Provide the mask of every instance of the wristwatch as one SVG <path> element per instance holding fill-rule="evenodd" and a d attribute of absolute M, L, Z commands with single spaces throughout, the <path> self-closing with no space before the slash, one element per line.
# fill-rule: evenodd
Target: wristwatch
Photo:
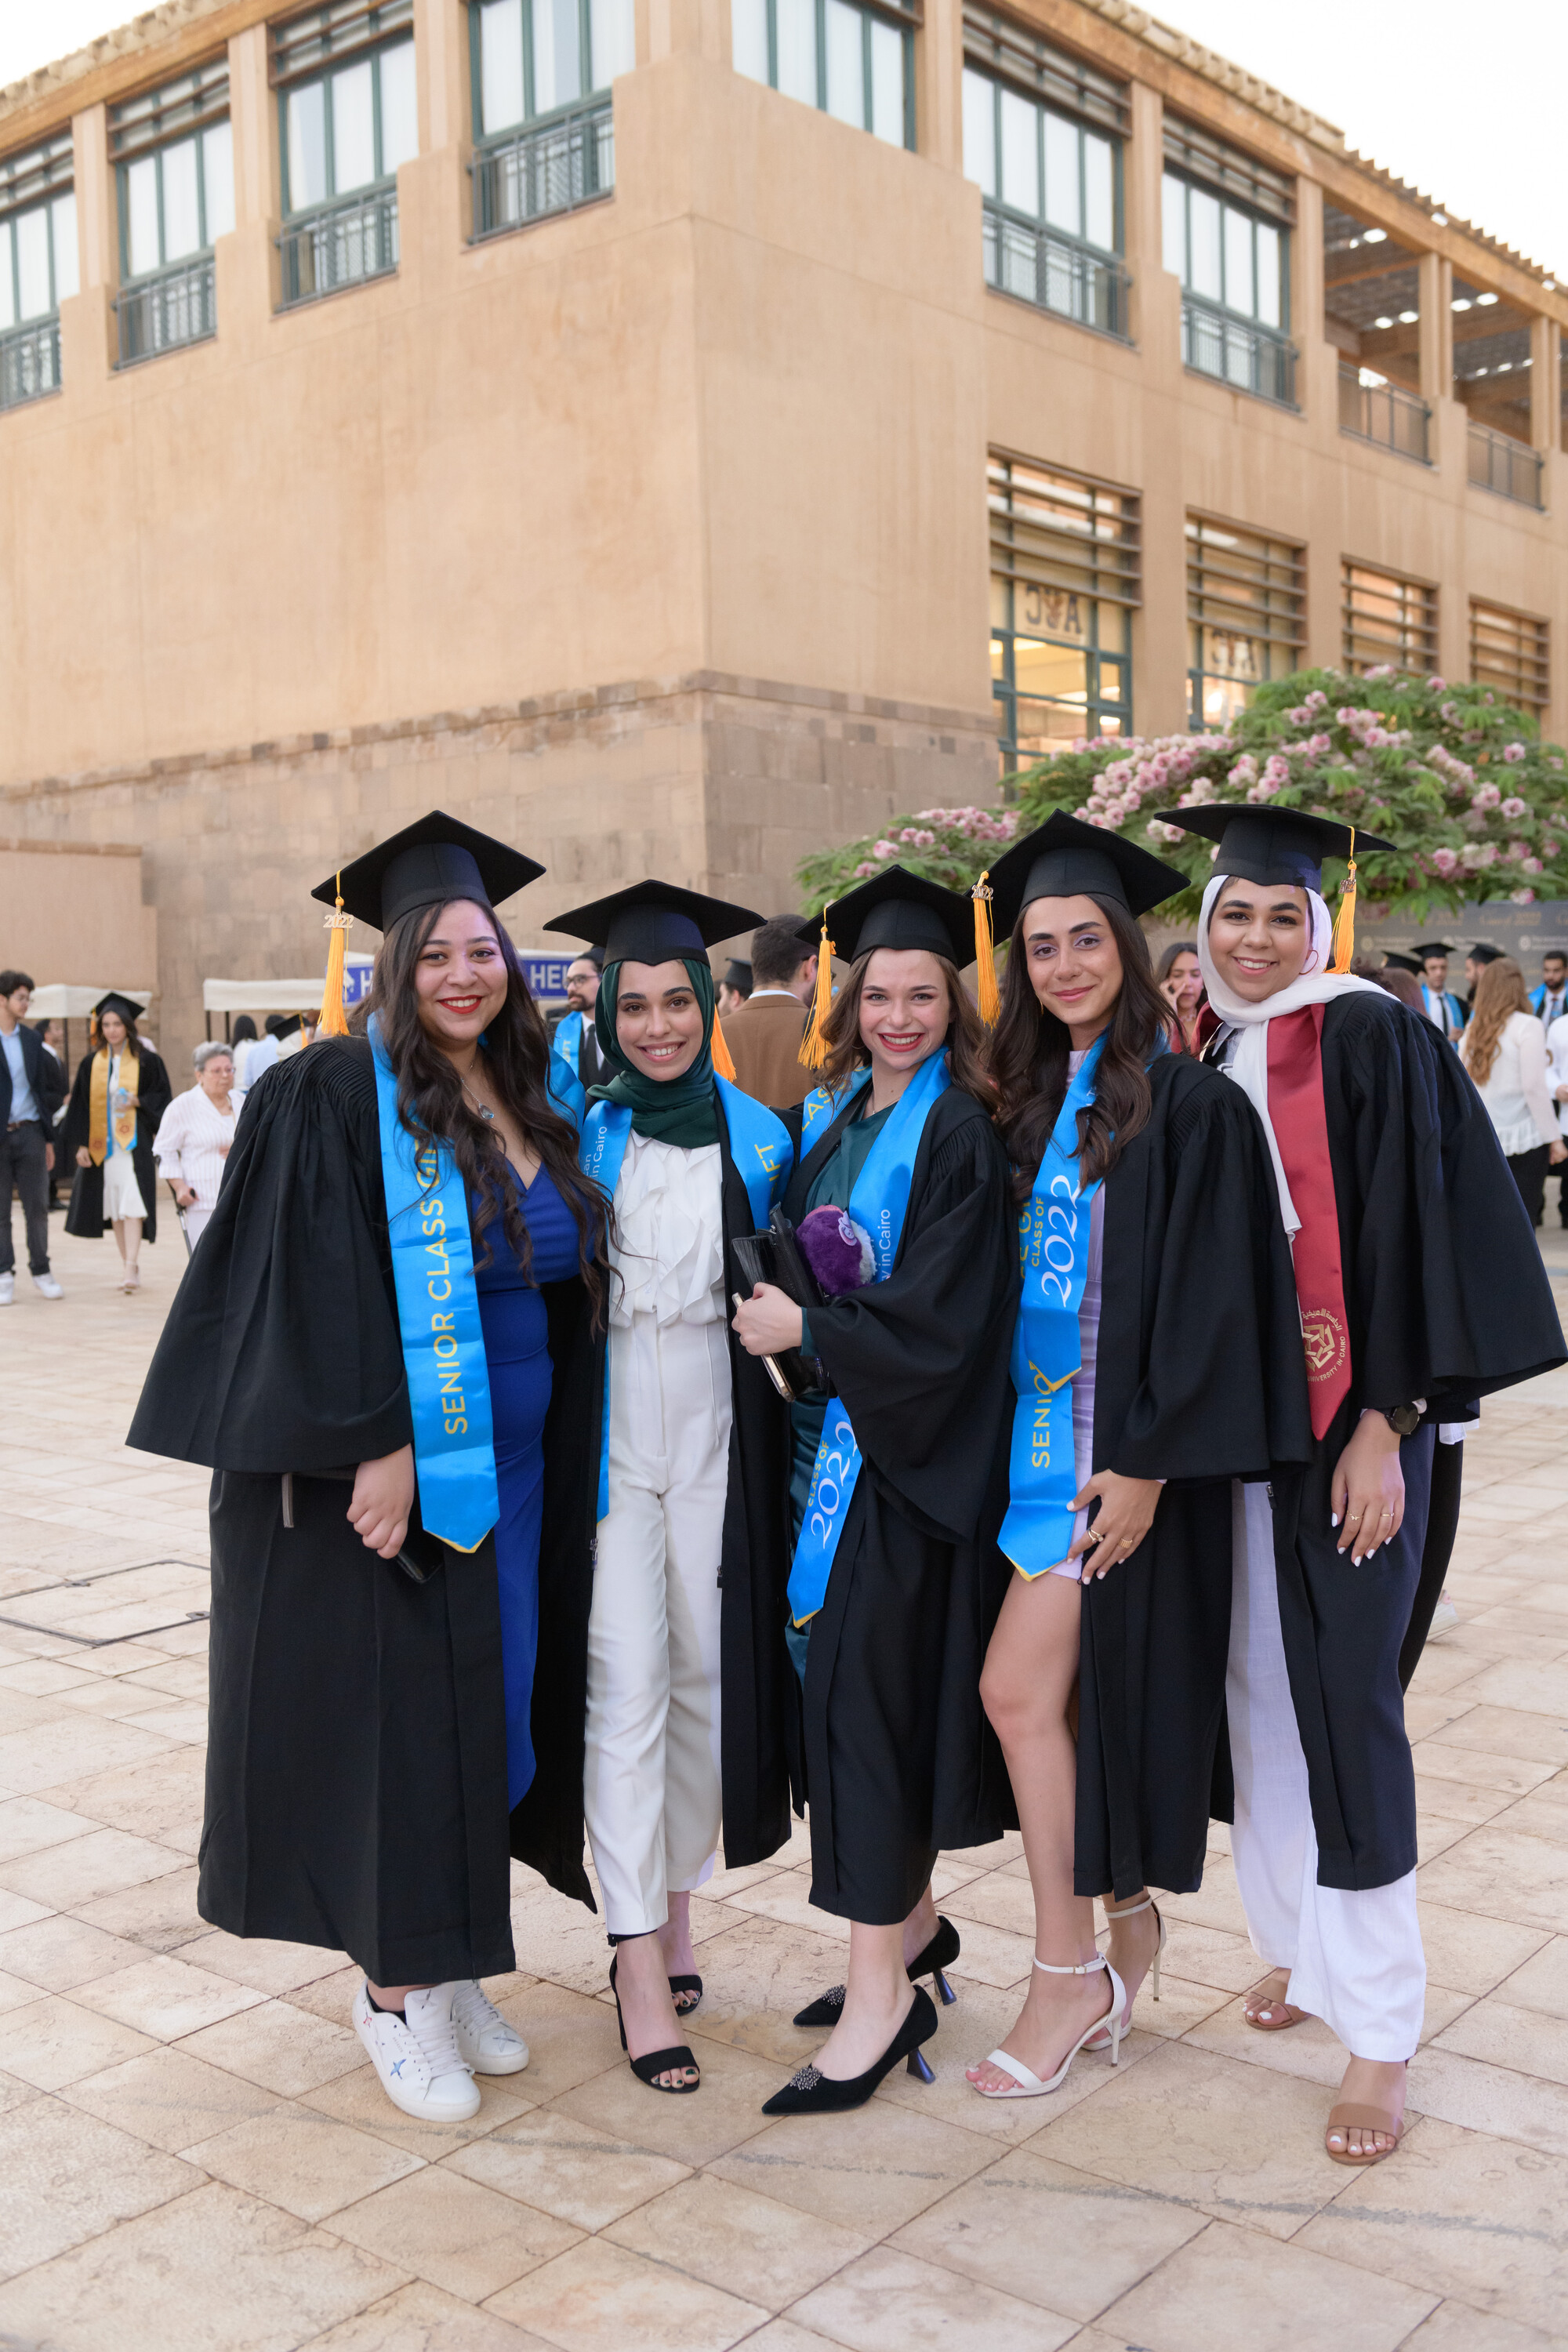
<path fill-rule="evenodd" d="M 1383 1410 L 1384 1416 L 1391 1427 L 1401 1439 L 1411 1436 L 1418 1426 L 1426 1408 L 1426 1399 L 1417 1399 L 1408 1403 Z"/>

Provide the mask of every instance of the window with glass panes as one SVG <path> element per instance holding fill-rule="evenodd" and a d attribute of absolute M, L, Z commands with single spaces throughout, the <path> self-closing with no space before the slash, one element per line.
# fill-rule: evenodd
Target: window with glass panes
<path fill-rule="evenodd" d="M 1345 669 L 1356 675 L 1383 667 L 1412 675 L 1428 675 L 1436 668 L 1437 643 L 1437 595 L 1436 587 L 1344 559 L 1342 569 L 1343 659 Z"/>
<path fill-rule="evenodd" d="M 1289 364 L 1289 234 L 1294 213 L 1293 183 L 1197 126 L 1166 118 L 1163 189 L 1163 257 L 1164 268 L 1179 277 L 1185 290 L 1184 354 L 1186 364 L 1277 399 L 1293 399 L 1293 383 Z"/>
<path fill-rule="evenodd" d="M 1472 682 L 1487 687 L 1514 706 L 1541 717 L 1550 702 L 1548 622 L 1472 598 L 1470 604 L 1470 674 Z"/>
<path fill-rule="evenodd" d="M 615 79 L 636 67 L 635 0 L 479 0 L 469 9 L 475 136 L 489 137 L 607 89 Z"/>
<path fill-rule="evenodd" d="M 1132 709 L 1130 618 L 1141 597 L 1140 501 L 1126 489 L 995 451 L 988 462 L 991 559 L 991 653 L 1003 773 L 1026 767 L 1078 737 L 1131 733 Z"/>
<path fill-rule="evenodd" d="M 130 281 L 206 251 L 235 226 L 234 181 L 226 58 L 110 110 L 109 146 L 117 167 L 121 278 Z"/>
<path fill-rule="evenodd" d="M 737 71 L 898 146 L 914 148 L 913 28 L 919 20 L 913 6 L 863 7 L 846 0 L 731 0 L 732 58 Z"/>
<path fill-rule="evenodd" d="M 1188 617 L 1190 633 L 1188 715 L 1193 730 L 1219 730 L 1251 703 L 1259 685 L 1300 667 L 1305 643 L 1305 551 L 1299 546 L 1206 517 L 1189 514 L 1186 521 Z"/>
<path fill-rule="evenodd" d="M 72 134 L 68 130 L 34 148 L 0 159 L 0 332 L 54 316 L 61 300 L 79 292 L 79 271 Z"/>
<path fill-rule="evenodd" d="M 379 6 L 365 0 L 336 0 L 336 5 L 312 9 L 273 29 L 271 77 L 279 92 L 286 213 L 290 216 L 391 180 L 400 164 L 418 153 L 412 0 L 386 0 Z"/>
<path fill-rule="evenodd" d="M 987 283 L 1089 323 L 1124 334 L 1127 321 L 1117 294 L 1122 243 L 1121 157 L 1129 112 L 1126 87 L 1052 47 L 1011 20 L 973 6 L 965 10 L 963 87 L 963 169 L 985 197 L 985 257 Z M 1109 283 L 1099 278 L 1105 264 L 1111 265 Z"/>

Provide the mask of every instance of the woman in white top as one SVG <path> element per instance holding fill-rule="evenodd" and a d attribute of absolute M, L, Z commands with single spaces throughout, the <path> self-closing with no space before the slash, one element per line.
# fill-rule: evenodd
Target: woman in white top
<path fill-rule="evenodd" d="M 1523 1202 L 1535 1225 L 1542 1223 L 1546 1170 L 1568 1159 L 1548 1080 L 1546 1034 L 1531 1008 L 1521 967 L 1512 958 L 1500 957 L 1484 967 L 1477 985 L 1474 1011 L 1458 1049 L 1489 1113 Z"/>
<path fill-rule="evenodd" d="M 234 1060 L 229 1047 L 219 1040 L 197 1045 L 193 1056 L 198 1082 L 171 1103 L 157 1129 L 153 1149 L 161 1174 L 168 1181 L 193 1250 L 213 1212 L 243 1097 L 234 1087 Z"/>

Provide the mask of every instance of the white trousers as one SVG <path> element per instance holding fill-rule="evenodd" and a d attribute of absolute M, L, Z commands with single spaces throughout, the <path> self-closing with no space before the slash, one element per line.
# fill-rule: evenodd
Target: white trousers
<path fill-rule="evenodd" d="M 725 1324 L 658 1324 L 652 1315 L 637 1314 L 629 1326 L 613 1325 L 609 1343 L 610 1420 L 607 1515 L 600 1524 L 589 1626 L 584 1811 L 610 1934 L 631 1937 L 666 1924 L 668 1892 L 695 1889 L 711 1872 L 721 1821 L 719 1580 L 732 1408 Z"/>
<path fill-rule="evenodd" d="M 1308 1771 L 1292 1703 L 1280 1628 L 1270 1502 L 1265 1484 L 1233 1484 L 1233 1603 L 1226 1693 L 1236 1801 L 1232 1852 L 1251 1942 L 1268 1966 L 1289 1970 L 1288 2000 L 1327 2023 L 1352 2056 L 1398 2063 L 1415 2053 L 1423 2021 L 1426 1969 L 1417 1916 L 1415 1872 L 1384 1886 L 1357 1892 L 1318 1884 L 1318 1848 L 1310 1811 Z"/>

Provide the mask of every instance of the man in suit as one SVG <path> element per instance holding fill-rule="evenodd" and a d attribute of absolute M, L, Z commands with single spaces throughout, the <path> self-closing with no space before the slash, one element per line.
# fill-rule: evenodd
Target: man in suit
<path fill-rule="evenodd" d="M 748 1000 L 721 1024 L 742 1090 L 773 1108 L 785 1108 L 804 1100 L 816 1082 L 816 1074 L 800 1064 L 798 1056 L 816 975 L 817 955 L 802 941 L 799 916 L 785 914 L 770 919 L 752 936 L 751 960 L 752 988 Z"/>
<path fill-rule="evenodd" d="M 1424 1008 L 1427 1016 L 1453 1044 L 1465 1025 L 1466 1011 L 1459 998 L 1447 988 L 1448 958 L 1454 950 L 1450 943 L 1436 940 L 1418 944 L 1414 951 L 1419 964 Z"/>
<path fill-rule="evenodd" d="M 53 1132 L 55 1118 L 67 1091 L 61 1065 L 26 1022 L 35 982 L 17 970 L 0 971 L 0 1307 L 14 1303 L 15 1263 L 11 1207 L 13 1185 L 22 1200 L 29 1264 L 35 1288 L 46 1298 L 58 1299 L 64 1295 L 48 1265 L 48 1177 L 54 1162 Z"/>
<path fill-rule="evenodd" d="M 576 1079 L 584 1090 L 605 1083 L 611 1074 L 599 1050 L 595 1025 L 597 991 L 605 960 L 603 949 L 595 945 L 572 960 L 565 975 L 567 1010 L 556 1024 L 552 1041 L 552 1059 L 563 1073 Z"/>
<path fill-rule="evenodd" d="M 1547 949 L 1542 953 L 1542 982 L 1531 992 L 1530 1001 L 1533 1009 L 1549 1031 L 1554 1021 L 1568 1013 L 1568 953 L 1561 949 Z"/>

